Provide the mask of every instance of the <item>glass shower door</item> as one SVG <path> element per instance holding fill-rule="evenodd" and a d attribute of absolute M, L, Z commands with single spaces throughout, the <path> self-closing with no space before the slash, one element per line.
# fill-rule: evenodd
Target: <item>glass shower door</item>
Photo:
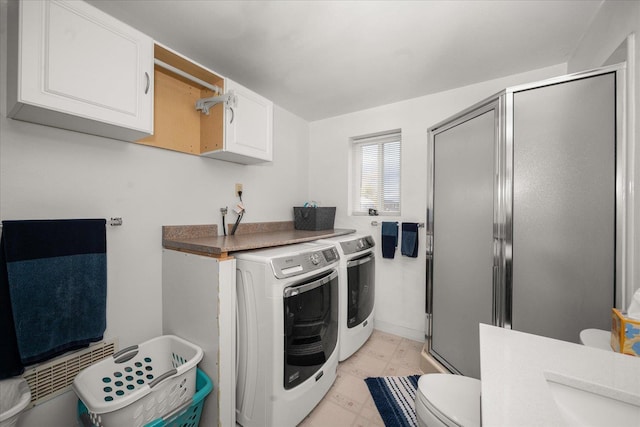
<path fill-rule="evenodd" d="M 610 308 L 615 305 L 616 261 L 616 72 L 607 73 L 518 91 L 513 94 L 513 172 L 513 238 L 512 329 L 578 343 L 580 330 L 588 328 L 610 329 Z"/>
<path fill-rule="evenodd" d="M 494 254 L 494 203 L 495 155 L 498 127 L 498 103 L 494 102 L 431 131 L 430 156 L 431 185 L 429 199 L 430 210 L 428 231 L 433 237 L 432 250 L 428 278 L 428 293 L 431 318 L 429 352 L 449 369 L 470 377 L 480 378 L 479 338 L 478 323 L 491 324 L 494 307 L 493 276 Z"/>

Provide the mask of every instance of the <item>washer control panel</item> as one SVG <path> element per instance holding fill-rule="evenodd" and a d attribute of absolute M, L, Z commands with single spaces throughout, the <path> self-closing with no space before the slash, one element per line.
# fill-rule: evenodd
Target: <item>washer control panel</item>
<path fill-rule="evenodd" d="M 340 243 L 343 253 L 347 255 L 363 251 L 375 247 L 375 242 L 372 236 L 369 235 L 364 237 L 342 242 Z"/>
<path fill-rule="evenodd" d="M 339 255 L 335 247 L 329 247 L 325 249 L 300 253 L 272 259 L 271 264 L 275 276 L 280 279 L 290 277 L 309 272 L 321 269 L 339 260 Z"/>

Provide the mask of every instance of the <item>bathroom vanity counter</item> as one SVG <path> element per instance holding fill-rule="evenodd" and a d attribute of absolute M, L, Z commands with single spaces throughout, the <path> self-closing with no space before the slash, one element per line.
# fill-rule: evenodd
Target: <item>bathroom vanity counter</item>
<path fill-rule="evenodd" d="M 480 324 L 480 333 L 482 390 L 481 395 L 482 425 L 486 427 L 505 426 L 566 426 L 589 425 L 640 425 L 640 358 L 492 326 Z M 627 418 L 615 419 L 619 415 Z"/>
<path fill-rule="evenodd" d="M 171 226 L 163 226 L 163 233 L 162 242 L 164 248 L 211 256 L 219 258 L 225 258 L 233 252 L 307 242 L 337 236 L 354 233 L 354 229 L 335 229 L 314 231 L 300 230 L 295 229 L 293 222 L 284 221 L 285 222 L 254 223 L 240 224 L 235 235 L 231 236 L 217 236 L 217 225 Z"/>

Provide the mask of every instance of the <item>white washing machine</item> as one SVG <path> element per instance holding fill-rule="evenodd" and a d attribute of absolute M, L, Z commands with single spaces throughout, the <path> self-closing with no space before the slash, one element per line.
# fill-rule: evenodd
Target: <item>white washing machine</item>
<path fill-rule="evenodd" d="M 365 343 L 373 332 L 373 327 L 375 296 L 375 256 L 374 249 L 375 243 L 373 237 L 369 235 L 356 235 L 353 234 L 315 241 L 320 244 L 334 244 L 340 255 L 339 273 L 340 281 L 339 362 L 347 359 Z"/>
<path fill-rule="evenodd" d="M 338 268 L 340 258 L 335 246 L 305 243 L 233 254 L 236 258 L 237 314 L 237 367 L 236 406 L 237 422 L 245 427 L 293 427 L 302 421 L 322 399 L 335 380 L 338 361 L 338 293 L 339 289 Z"/>

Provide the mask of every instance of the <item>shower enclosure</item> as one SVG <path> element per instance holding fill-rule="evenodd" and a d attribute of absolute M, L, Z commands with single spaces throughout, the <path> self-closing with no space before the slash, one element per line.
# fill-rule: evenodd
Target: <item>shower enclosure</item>
<path fill-rule="evenodd" d="M 427 333 L 429 353 L 453 372 L 477 378 L 480 374 L 478 323 L 486 323 L 577 343 L 580 330 L 587 328 L 609 329 L 611 307 L 621 303 L 617 290 L 621 289 L 622 185 L 625 173 L 622 144 L 622 104 L 623 66 L 614 66 L 507 89 L 429 129 L 429 174 L 427 224 Z"/>

